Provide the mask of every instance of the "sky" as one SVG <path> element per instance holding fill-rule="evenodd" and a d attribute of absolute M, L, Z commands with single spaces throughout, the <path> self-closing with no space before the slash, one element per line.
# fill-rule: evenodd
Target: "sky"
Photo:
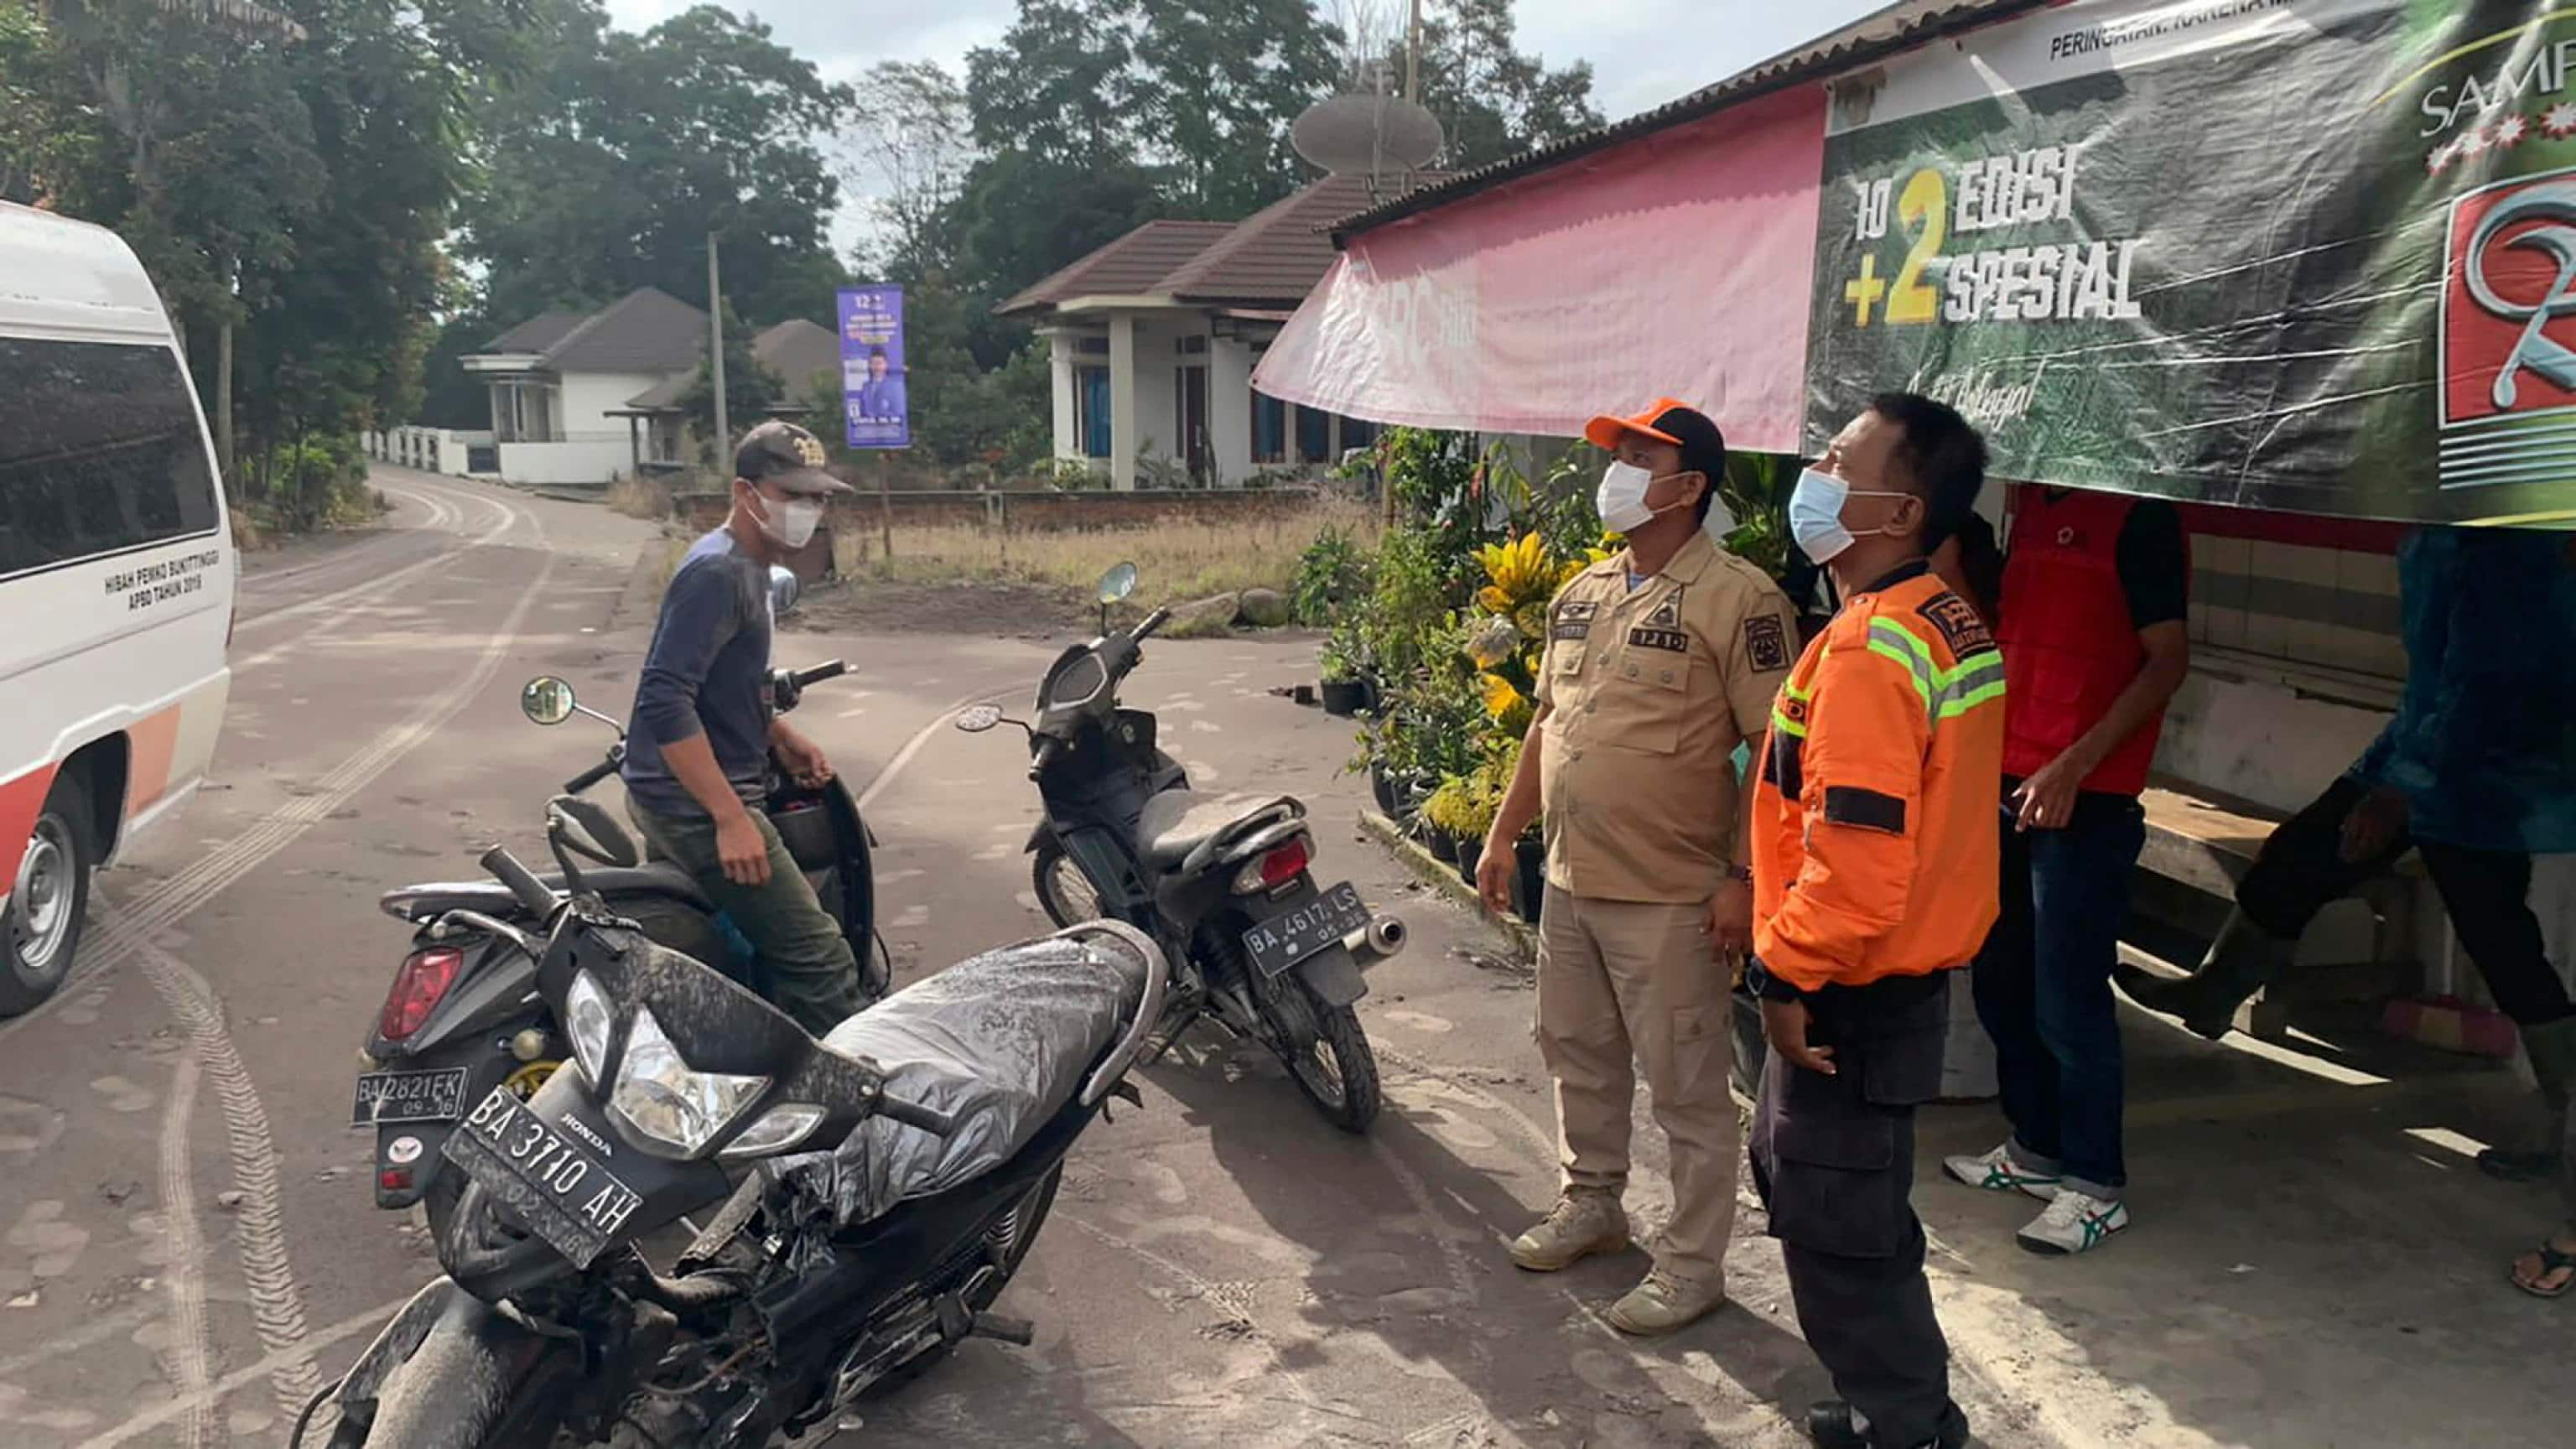
<path fill-rule="evenodd" d="M 1552 67 L 1587 58 L 1595 69 L 1595 100 L 1607 119 L 1616 120 L 1678 97 L 1881 8 L 1886 0 L 1516 0 L 1519 49 L 1542 56 Z M 771 24 L 778 41 L 816 63 L 828 80 L 851 80 L 882 60 L 937 60 L 962 77 L 967 50 L 999 40 L 1017 9 L 1012 0 L 723 0 Z M 605 0 L 619 27 L 640 30 L 687 8 L 696 0 Z M 846 214 L 834 226 L 835 240 L 846 249 L 862 231 L 858 216 Z"/>

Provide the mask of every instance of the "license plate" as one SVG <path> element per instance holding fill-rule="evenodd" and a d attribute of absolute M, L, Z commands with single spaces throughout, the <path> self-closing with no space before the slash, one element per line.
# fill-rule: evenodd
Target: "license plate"
<path fill-rule="evenodd" d="M 364 1073 L 357 1078 L 351 1125 L 360 1128 L 397 1124 L 454 1121 L 463 1115 L 462 1098 L 468 1074 L 465 1066 L 421 1071 Z"/>
<path fill-rule="evenodd" d="M 505 1087 L 495 1087 L 442 1146 L 442 1153 L 500 1200 L 530 1230 L 577 1267 L 585 1267 L 619 1237 L 622 1227 L 640 1204 L 642 1196 L 611 1173 L 590 1150 L 547 1124 Z"/>
<path fill-rule="evenodd" d="M 1266 977 L 1275 977 L 1307 957 L 1338 943 L 1368 924 L 1371 915 L 1354 885 L 1344 882 L 1323 892 L 1318 898 L 1289 912 L 1265 921 L 1246 932 L 1242 940 L 1253 963 Z"/>

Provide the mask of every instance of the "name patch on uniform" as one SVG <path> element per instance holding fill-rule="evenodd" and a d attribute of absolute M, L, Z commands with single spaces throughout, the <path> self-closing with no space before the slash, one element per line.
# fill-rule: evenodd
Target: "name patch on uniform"
<path fill-rule="evenodd" d="M 1765 613 L 1747 618 L 1744 624 L 1743 635 L 1749 667 L 1758 673 L 1788 668 L 1790 660 L 1784 627 L 1778 615 Z"/>
<path fill-rule="evenodd" d="M 1551 631 L 1551 638 L 1555 640 L 1581 640 L 1587 638 L 1591 620 L 1599 607 L 1596 601 L 1569 600 L 1559 604 Z"/>
<path fill-rule="evenodd" d="M 1630 645 L 1673 652 L 1688 652 L 1689 638 L 1687 633 L 1678 629 L 1643 627 L 1630 629 L 1628 640 Z"/>
<path fill-rule="evenodd" d="M 1972 654 L 1994 651 L 1996 647 L 1990 632 L 1967 601 L 1954 593 L 1945 591 L 1929 598 L 1918 611 L 1940 631 L 1955 657 L 1963 659 Z"/>

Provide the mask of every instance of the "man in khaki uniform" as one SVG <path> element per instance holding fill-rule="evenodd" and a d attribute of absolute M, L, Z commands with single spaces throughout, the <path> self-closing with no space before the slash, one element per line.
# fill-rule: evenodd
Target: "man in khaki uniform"
<path fill-rule="evenodd" d="M 1705 526 L 1726 456 L 1721 432 L 1706 416 L 1667 398 L 1635 416 L 1594 418 L 1586 436 L 1617 455 L 1599 487 L 1602 518 L 1630 547 L 1571 580 L 1553 601 L 1535 718 L 1480 867 L 1479 891 L 1497 911 L 1508 907 L 1511 846 L 1543 807 L 1548 881 L 1540 925 L 1537 1039 L 1555 1085 L 1561 1131 L 1562 1195 L 1550 1214 L 1511 1245 L 1518 1266 L 1548 1272 L 1631 1241 L 1622 1199 L 1628 1169 L 1635 1059 L 1643 1060 L 1656 1119 L 1670 1138 L 1675 1205 L 1649 1275 L 1607 1313 L 1612 1325 L 1635 1334 L 1672 1332 L 1724 1302 L 1723 1263 L 1735 1208 L 1740 1128 L 1729 1088 L 1731 974 L 1720 955 L 1749 945 L 1750 897 L 1734 751 L 1766 727 L 1773 698 L 1796 655 L 1797 632 L 1790 604 L 1760 569 L 1718 548 Z"/>

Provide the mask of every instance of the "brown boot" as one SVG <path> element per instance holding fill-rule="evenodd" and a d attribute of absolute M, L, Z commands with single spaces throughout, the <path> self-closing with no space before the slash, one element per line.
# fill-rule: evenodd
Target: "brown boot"
<path fill-rule="evenodd" d="M 1548 1215 L 1510 1244 L 1510 1255 L 1517 1266 L 1532 1271 L 1557 1271 L 1591 1254 L 1623 1251 L 1632 1241 L 1629 1224 L 1617 1194 L 1597 1189 L 1567 1188 Z"/>

